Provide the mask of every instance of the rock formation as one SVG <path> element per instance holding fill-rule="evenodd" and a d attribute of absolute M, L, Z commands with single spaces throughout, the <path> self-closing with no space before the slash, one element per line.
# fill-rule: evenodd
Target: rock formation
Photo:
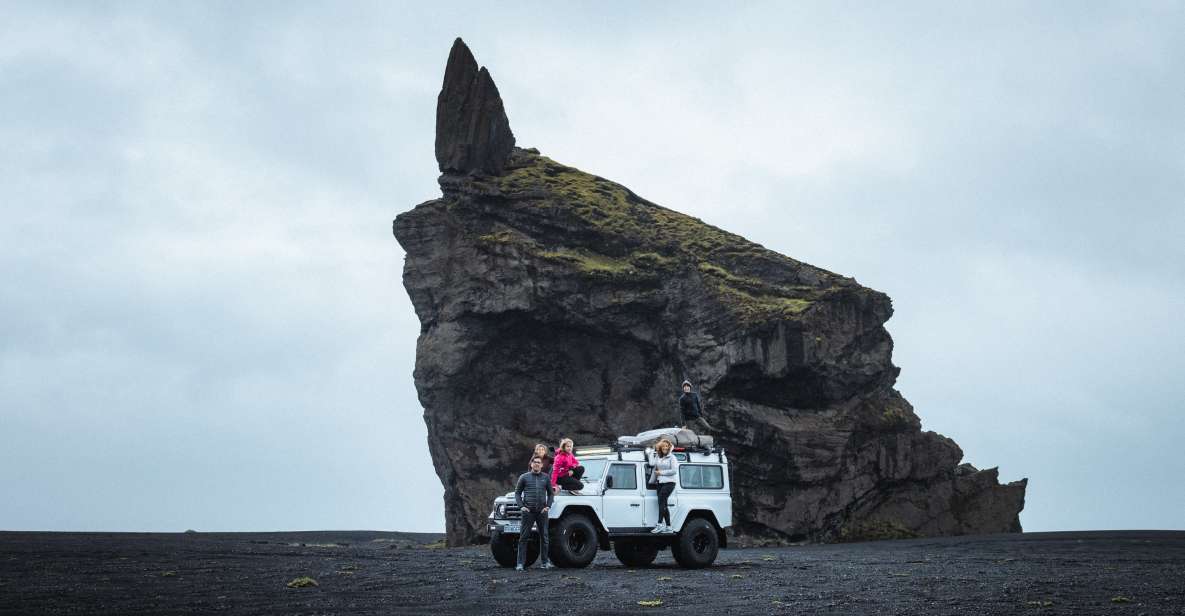
<path fill-rule="evenodd" d="M 474 173 L 501 174 L 515 143 L 499 93 L 487 70 L 479 67 L 468 47 L 458 37 L 451 50 L 442 89 L 438 99 L 435 151 L 440 170 L 446 173 Z"/>
<path fill-rule="evenodd" d="M 854 280 L 789 258 L 693 218 L 647 201 L 621 185 L 556 162 L 531 149 L 516 149 L 496 87 L 459 39 L 451 52 L 438 105 L 437 147 L 442 195 L 396 217 L 393 233 L 406 252 L 403 280 L 421 323 L 414 377 L 427 426 L 433 463 L 444 486 L 448 539 L 452 546 L 481 540 L 493 497 L 510 489 L 536 441 L 554 445 L 563 435 L 591 445 L 675 421 L 678 386 L 685 376 L 698 384 L 717 437 L 731 455 L 735 532 L 745 537 L 782 541 L 1017 532 L 1027 479 L 1000 486 L 996 469 L 978 470 L 961 462 L 962 451 L 950 438 L 923 430 L 914 409 L 893 387 L 899 371 L 891 362 L 892 340 L 883 325 L 893 312 L 889 297 Z"/>

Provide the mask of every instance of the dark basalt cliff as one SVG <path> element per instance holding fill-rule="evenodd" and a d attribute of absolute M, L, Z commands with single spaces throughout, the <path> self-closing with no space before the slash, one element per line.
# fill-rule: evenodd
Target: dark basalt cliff
<path fill-rule="evenodd" d="M 393 232 L 407 254 L 402 278 L 421 322 L 414 377 L 426 420 L 433 463 L 444 486 L 448 539 L 454 545 L 480 540 L 493 497 L 510 489 L 536 441 L 553 444 L 564 435 L 588 445 L 675 422 L 678 386 L 685 376 L 699 385 L 718 440 L 731 454 L 735 532 L 779 541 L 1019 532 L 1026 480 L 1000 485 L 996 469 L 978 470 L 961 462 L 962 451 L 950 438 L 922 430 L 912 407 L 893 387 L 899 371 L 891 362 L 892 340 L 883 326 L 892 313 L 891 299 L 846 277 L 789 258 L 693 218 L 651 203 L 621 185 L 556 162 L 533 150 L 516 148 L 496 87 L 458 38 L 450 58 L 439 103 L 436 146 L 443 195 L 396 217 Z"/>

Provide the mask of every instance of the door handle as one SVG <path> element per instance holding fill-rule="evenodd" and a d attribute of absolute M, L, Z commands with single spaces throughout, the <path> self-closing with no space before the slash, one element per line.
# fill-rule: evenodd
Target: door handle
<path fill-rule="evenodd" d="M 630 506 L 633 507 L 638 507 L 641 505 L 637 503 L 631 503 Z"/>

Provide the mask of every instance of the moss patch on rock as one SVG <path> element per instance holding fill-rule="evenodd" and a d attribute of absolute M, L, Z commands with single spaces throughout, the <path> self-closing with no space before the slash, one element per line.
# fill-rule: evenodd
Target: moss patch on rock
<path fill-rule="evenodd" d="M 626 187 L 601 177 L 556 162 L 544 156 L 518 151 L 513 164 L 506 174 L 491 179 L 496 185 L 498 192 L 508 197 L 546 200 L 576 216 L 594 229 L 640 248 L 648 247 L 649 251 L 670 255 L 681 253 L 699 254 L 706 259 L 717 253 L 766 254 L 789 260 L 743 238 L 707 224 L 696 218 L 658 206 L 639 197 Z"/>
<path fill-rule="evenodd" d="M 783 278 L 807 266 L 690 216 L 648 202 L 620 184 L 560 163 L 527 150 L 517 150 L 504 175 L 470 179 L 473 189 L 547 211 L 547 216 L 566 221 L 586 230 L 586 246 L 546 246 L 518 231 L 499 230 L 480 235 L 478 239 L 490 245 L 514 245 L 536 256 L 569 265 L 576 273 L 593 277 L 626 278 L 649 278 L 675 272 L 698 273 L 706 289 L 725 307 L 746 323 L 797 318 L 843 278 L 819 270 L 822 284 L 788 284 L 786 280 L 768 280 L 761 272 L 778 271 Z"/>
<path fill-rule="evenodd" d="M 619 275 L 627 275 L 636 273 L 637 269 L 630 260 L 617 258 L 586 250 L 557 249 L 550 251 L 538 251 L 538 255 L 544 258 L 559 261 L 573 265 L 580 270 L 587 273 L 612 276 Z"/>
<path fill-rule="evenodd" d="M 882 422 L 886 427 L 895 428 L 905 427 L 910 425 L 910 418 L 903 409 L 895 407 L 889 407 L 884 409 L 881 415 Z"/>

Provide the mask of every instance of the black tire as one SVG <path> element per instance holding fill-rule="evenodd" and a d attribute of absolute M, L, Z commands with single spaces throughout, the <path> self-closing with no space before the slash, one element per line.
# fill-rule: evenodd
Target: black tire
<path fill-rule="evenodd" d="M 649 566 L 655 559 L 660 548 L 653 543 L 642 540 L 626 539 L 619 539 L 614 541 L 614 551 L 619 561 L 626 566 L 635 567 Z"/>
<path fill-rule="evenodd" d="M 509 568 L 517 565 L 518 535 L 500 535 L 497 539 L 491 540 L 490 545 L 493 557 L 500 566 Z M 524 565 L 529 566 L 535 562 L 539 555 L 539 544 L 537 540 L 529 540 Z"/>
<path fill-rule="evenodd" d="M 719 549 L 719 540 L 716 528 L 711 522 L 703 518 L 693 518 L 686 522 L 672 545 L 672 554 L 681 567 L 693 569 L 702 568 L 711 565 L 717 557 Z"/>
<path fill-rule="evenodd" d="M 581 568 L 588 566 L 595 558 L 598 547 L 598 535 L 596 526 L 586 515 L 579 513 L 574 513 L 563 516 L 555 523 L 553 535 L 550 539 L 550 549 L 551 561 L 555 564 L 562 567 Z"/>

